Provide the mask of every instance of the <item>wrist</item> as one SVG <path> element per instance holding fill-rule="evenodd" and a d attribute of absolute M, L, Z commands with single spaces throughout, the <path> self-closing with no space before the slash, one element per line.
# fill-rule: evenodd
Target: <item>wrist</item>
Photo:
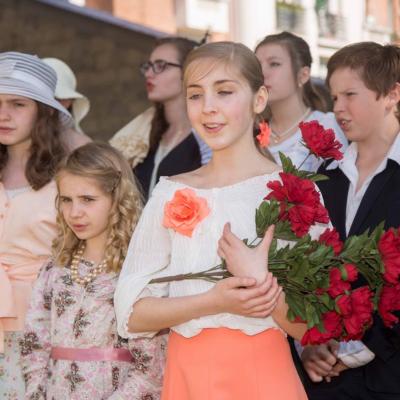
<path fill-rule="evenodd" d="M 206 292 L 202 294 L 204 307 L 203 306 L 204 315 L 213 315 L 224 312 L 223 309 L 222 305 L 221 305 L 217 294 L 215 290 L 214 291 L 215 287 L 213 287 L 213 288 Z"/>
<path fill-rule="evenodd" d="M 272 312 L 271 315 L 278 323 L 279 324 L 282 320 L 286 320 L 286 317 L 288 309 L 288 305 L 286 304 L 284 292 L 282 291 L 280 295 L 279 296 L 276 306 Z"/>
<path fill-rule="evenodd" d="M 268 272 L 265 268 L 262 270 L 258 271 L 252 276 L 256 281 L 256 285 L 258 286 L 265 282 L 266 278 L 267 279 Z"/>

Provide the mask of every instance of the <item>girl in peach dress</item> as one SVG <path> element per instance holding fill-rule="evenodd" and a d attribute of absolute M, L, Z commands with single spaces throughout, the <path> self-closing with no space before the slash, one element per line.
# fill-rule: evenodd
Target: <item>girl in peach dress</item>
<path fill-rule="evenodd" d="M 25 315 L 33 284 L 41 266 L 51 255 L 51 243 L 56 234 L 56 211 L 55 206 L 56 188 L 53 178 L 58 164 L 66 153 L 60 138 L 61 130 L 72 123 L 71 115 L 54 99 L 54 90 L 56 83 L 56 76 L 54 71 L 37 57 L 28 54 L 13 52 L 0 53 L 0 247 L 0 399 L 14 400 L 24 398 L 25 387 L 21 371 L 18 341 L 24 328 Z"/>
<path fill-rule="evenodd" d="M 266 262 L 273 231 L 269 227 L 263 240 L 253 250 L 244 246 L 240 239 L 256 237 L 255 210 L 268 192 L 266 182 L 279 179 L 279 168 L 262 154 L 257 147 L 253 135 L 255 119 L 266 107 L 268 94 L 263 82 L 261 66 L 253 53 L 243 45 L 229 42 L 220 42 L 200 46 L 189 55 L 184 70 L 184 82 L 189 117 L 193 127 L 214 152 L 210 163 L 195 171 L 170 178 L 162 178 L 145 208 L 131 242 L 115 294 L 115 303 L 119 333 L 128 338 L 152 336 L 165 327 L 171 328 L 162 396 L 162 400 L 235 400 L 252 399 L 305 400 L 306 395 L 292 361 L 285 332 L 299 339 L 305 331 L 305 324 L 291 323 L 286 319 L 287 307 L 283 293 L 266 268 Z M 221 262 L 224 258 L 233 276 L 214 283 L 203 280 L 186 280 L 167 283 L 149 283 L 153 278 L 202 271 Z M 313 237 L 327 226 L 315 226 L 311 232 Z"/>

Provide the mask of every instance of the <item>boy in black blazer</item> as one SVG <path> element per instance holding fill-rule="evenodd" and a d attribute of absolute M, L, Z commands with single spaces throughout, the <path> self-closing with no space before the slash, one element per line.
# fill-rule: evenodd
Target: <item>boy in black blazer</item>
<path fill-rule="evenodd" d="M 400 49 L 392 44 L 384 46 L 371 42 L 363 42 L 344 47 L 332 56 L 328 63 L 327 82 L 331 91 L 336 119 L 351 143 L 340 164 L 323 166 L 320 171 L 331 179 L 318 183 L 333 225 L 338 231 L 342 240 L 351 235 L 358 235 L 377 226 L 381 221 L 385 221 L 385 228 L 400 227 L 400 131 L 399 116 L 400 86 Z M 310 400 L 400 400 L 400 324 L 391 329 L 385 328 L 380 318 L 376 314 L 373 325 L 361 341 L 343 345 L 332 341 L 326 345 L 306 347 L 300 356 L 307 376 L 305 384 Z M 361 280 L 355 285 L 362 285 Z"/>

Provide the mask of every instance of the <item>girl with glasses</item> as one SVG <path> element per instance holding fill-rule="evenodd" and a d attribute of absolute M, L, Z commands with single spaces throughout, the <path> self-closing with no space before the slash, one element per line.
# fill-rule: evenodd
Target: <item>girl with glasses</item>
<path fill-rule="evenodd" d="M 146 111 L 117 133 L 111 141 L 112 145 L 121 150 L 126 157 L 130 159 L 134 171 L 142 187 L 145 198 L 149 197 L 150 193 L 161 176 L 169 176 L 197 169 L 210 158 L 210 150 L 201 140 L 192 129 L 186 111 L 185 97 L 182 91 L 182 66 L 187 55 L 198 43 L 184 38 L 173 37 L 160 39 L 150 55 L 149 60 L 141 65 L 140 70 L 144 77 L 149 101 L 154 102 L 154 107 Z"/>

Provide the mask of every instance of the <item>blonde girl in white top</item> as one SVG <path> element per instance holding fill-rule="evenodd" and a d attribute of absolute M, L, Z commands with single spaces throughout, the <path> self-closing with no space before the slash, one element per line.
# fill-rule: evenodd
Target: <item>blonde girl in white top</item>
<path fill-rule="evenodd" d="M 213 152 L 211 162 L 196 171 L 160 180 L 147 204 L 131 241 L 115 295 L 115 304 L 119 333 L 125 337 L 152 336 L 162 329 L 171 327 L 162 399 L 218 399 L 242 400 L 246 398 L 257 400 L 269 398 L 284 400 L 307 399 L 293 364 L 284 331 L 298 338 L 305 332 L 305 325 L 290 323 L 286 318 L 287 307 L 281 290 L 265 267 L 272 233 L 271 228 L 256 249 L 240 249 L 235 262 L 228 262 L 228 268 L 234 275 L 215 284 L 202 280 L 188 280 L 159 284 L 149 284 L 151 279 L 169 275 L 201 271 L 220 262 L 222 257 L 230 259 L 226 242 L 256 237 L 254 216 L 256 208 L 267 193 L 266 182 L 279 179 L 279 168 L 260 153 L 253 138 L 253 128 L 256 116 L 264 110 L 267 100 L 260 64 L 252 52 L 243 45 L 229 42 L 220 42 L 200 46 L 189 55 L 184 72 L 184 83 L 187 99 L 188 114 L 192 125 Z M 184 210 L 178 218 L 171 210 Z"/>

